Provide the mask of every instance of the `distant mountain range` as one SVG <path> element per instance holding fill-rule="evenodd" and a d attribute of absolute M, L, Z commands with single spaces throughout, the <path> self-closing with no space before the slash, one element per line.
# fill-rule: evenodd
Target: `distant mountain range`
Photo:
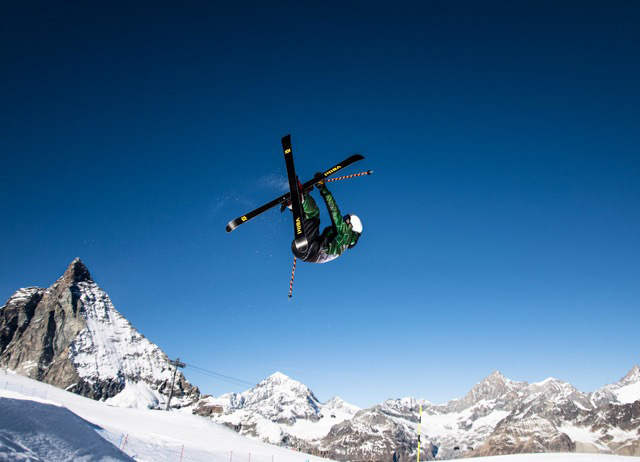
<path fill-rule="evenodd" d="M 413 398 L 391 399 L 363 411 L 336 398 L 322 405 L 308 387 L 280 373 L 274 374 L 244 393 L 224 395 L 218 398 L 205 397 L 198 404 L 206 409 L 216 408 L 211 417 L 247 436 L 267 442 L 296 447 L 338 460 L 411 460 L 415 459 L 420 403 L 423 409 L 422 424 L 423 460 L 536 452 L 598 452 L 640 456 L 640 370 L 636 364 L 625 377 L 592 393 L 583 393 L 566 382 L 551 378 L 532 384 L 509 380 L 498 372 L 494 372 L 472 388 L 465 396 L 442 405 L 420 402 Z"/>
<path fill-rule="evenodd" d="M 476 385 L 462 398 L 440 405 L 417 401 L 413 398 L 391 399 L 367 409 L 360 409 L 337 398 L 321 403 L 306 385 L 276 372 L 246 392 L 226 394 L 216 398 L 202 395 L 178 372 L 174 388 L 172 406 L 190 408 L 193 413 L 208 417 L 248 437 L 344 461 L 406 461 L 416 458 L 419 406 L 423 407 L 421 459 L 426 460 L 533 452 L 597 452 L 640 456 L 640 369 L 636 365 L 620 380 L 591 393 L 581 392 L 568 383 L 552 378 L 536 383 L 511 381 L 496 371 Z M 0 366 L 73 392 L 118 406 L 160 408 L 165 405 L 171 386 L 173 367 L 164 353 L 134 329 L 115 309 L 106 293 L 97 286 L 80 260 L 75 259 L 60 279 L 47 289 L 32 287 L 18 290 L 0 310 Z"/>

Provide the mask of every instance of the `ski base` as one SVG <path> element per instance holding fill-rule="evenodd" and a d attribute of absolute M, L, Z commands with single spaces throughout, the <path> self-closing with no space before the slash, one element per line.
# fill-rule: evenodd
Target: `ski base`
<path fill-rule="evenodd" d="M 306 252 L 308 248 L 308 242 L 304 232 L 304 219 L 301 192 L 295 169 L 291 141 L 291 135 L 287 135 L 281 139 L 285 160 L 290 190 L 294 229 L 294 244 L 297 250 L 302 254 Z"/>

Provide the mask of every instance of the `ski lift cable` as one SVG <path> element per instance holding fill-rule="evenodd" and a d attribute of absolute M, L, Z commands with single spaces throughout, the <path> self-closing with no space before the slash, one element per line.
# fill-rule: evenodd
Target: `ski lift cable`
<path fill-rule="evenodd" d="M 229 379 L 205 372 L 197 369 L 191 368 L 194 372 L 199 373 L 214 379 L 219 380 L 239 386 L 245 387 L 249 387 L 254 386 L 247 383 L 238 381 L 236 380 Z"/>
<path fill-rule="evenodd" d="M 245 386 L 254 387 L 255 383 L 234 377 L 223 374 L 200 367 L 189 363 L 185 363 L 185 365 L 197 372 L 217 378 L 240 385 Z"/>
<path fill-rule="evenodd" d="M 235 378 L 227 376 L 200 368 L 192 366 L 191 367 L 194 371 L 216 378 L 241 385 L 249 386 L 253 386 L 254 384 L 250 382 Z"/>

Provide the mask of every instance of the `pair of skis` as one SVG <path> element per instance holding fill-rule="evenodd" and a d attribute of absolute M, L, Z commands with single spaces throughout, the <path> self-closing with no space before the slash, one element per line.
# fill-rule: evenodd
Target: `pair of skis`
<path fill-rule="evenodd" d="M 226 226 L 226 232 L 231 232 L 242 224 L 271 209 L 271 208 L 291 202 L 294 215 L 294 234 L 296 240 L 300 239 L 300 246 L 304 244 L 301 237 L 305 234 L 297 232 L 296 214 L 297 212 L 303 230 L 302 216 L 301 195 L 311 190 L 317 182 L 321 181 L 333 175 L 348 166 L 365 158 L 361 155 L 357 154 L 349 157 L 340 163 L 335 165 L 322 173 L 322 174 L 300 185 L 299 186 L 293 162 L 293 155 L 291 145 L 291 136 L 288 135 L 282 138 L 282 143 L 289 181 L 290 191 L 267 203 L 229 222 Z M 295 196 L 300 204 L 296 207 L 291 196 Z M 297 192 L 292 195 L 293 190 Z"/>

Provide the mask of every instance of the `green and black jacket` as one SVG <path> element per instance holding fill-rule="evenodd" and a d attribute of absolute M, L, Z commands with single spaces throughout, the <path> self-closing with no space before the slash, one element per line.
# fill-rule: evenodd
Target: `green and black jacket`
<path fill-rule="evenodd" d="M 327 227 L 317 239 L 319 240 L 319 245 L 315 253 L 304 260 L 316 263 L 325 263 L 334 259 L 341 255 L 348 247 L 357 241 L 358 235 L 352 230 L 351 225 L 345 222 L 336 202 L 333 196 L 326 186 L 326 184 L 318 187 L 327 207 L 333 225 Z M 303 203 L 304 215 L 305 221 L 310 220 L 319 219 L 320 210 L 311 196 L 307 195 Z"/>

